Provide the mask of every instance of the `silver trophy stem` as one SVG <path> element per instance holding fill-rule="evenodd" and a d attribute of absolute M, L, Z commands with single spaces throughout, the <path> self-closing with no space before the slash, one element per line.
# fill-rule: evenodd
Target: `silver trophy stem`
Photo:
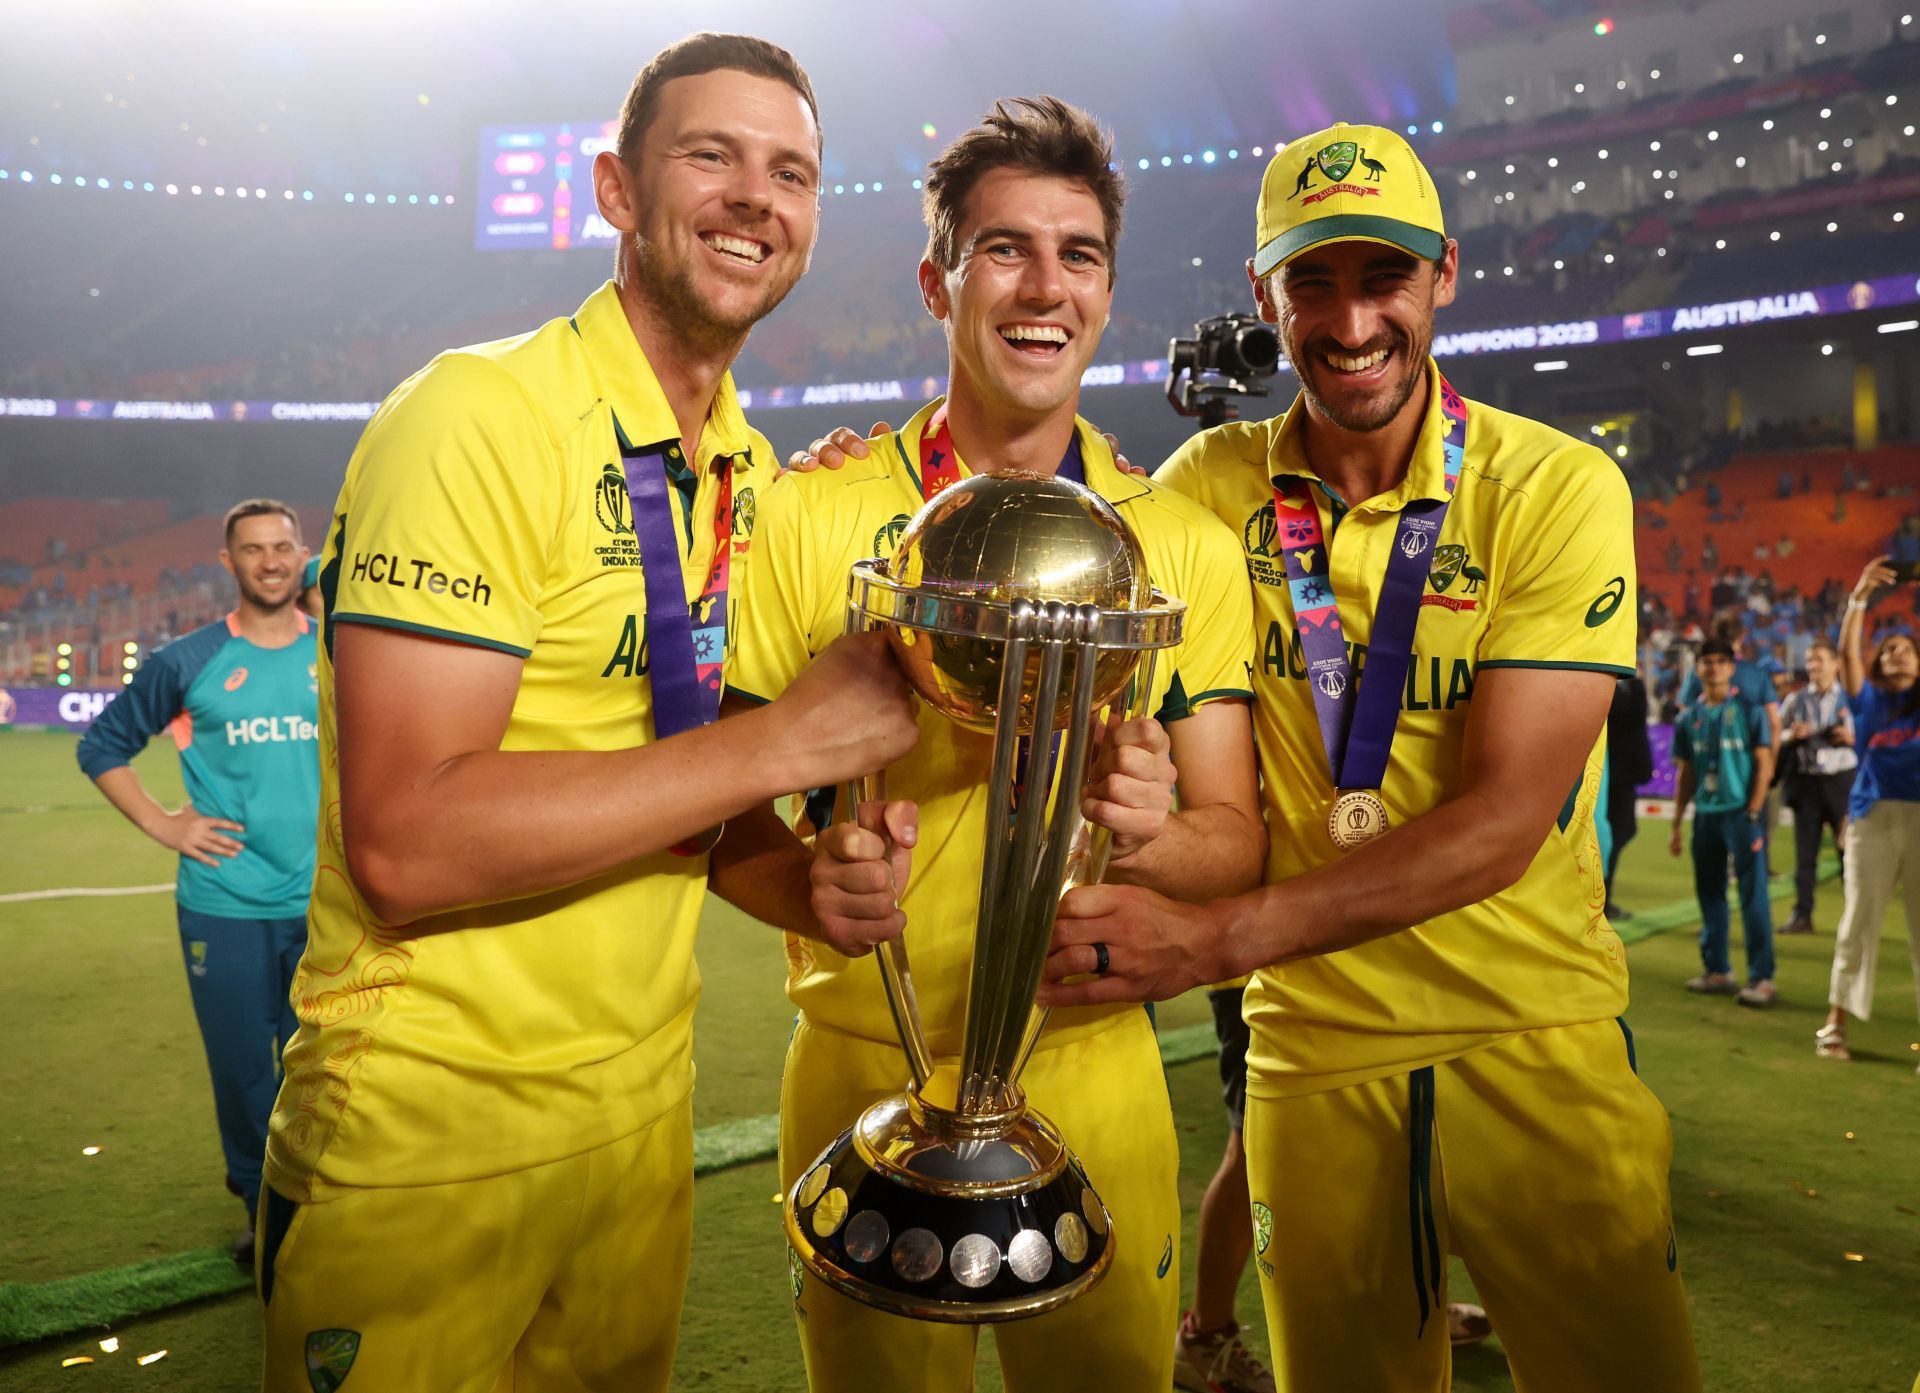
<path fill-rule="evenodd" d="M 1053 871 L 1039 883 L 1044 886 L 1058 885 L 1062 895 L 1070 889 L 1103 881 L 1111 853 L 1112 833 L 1110 829 L 1076 820 L 1064 869 Z M 1149 649 L 1143 655 L 1137 679 L 1130 686 L 1122 720 L 1133 720 L 1144 714 L 1151 699 L 1157 651 Z M 1050 1017 L 1048 1009 L 1034 1005 L 1008 1078 L 1019 1079 Z M 1081 670 L 1077 675 L 1074 711 L 1080 711 L 1079 686 L 1098 654 L 1090 647 L 1080 649 Z M 1071 753 L 1063 773 L 1073 775 L 1074 785 L 1084 787 L 1084 756 Z M 1087 700 L 1089 715 L 1079 722 L 1079 730 L 1091 731 L 1091 694 Z M 1062 787 L 1068 786 L 1063 775 Z"/>
<path fill-rule="evenodd" d="M 890 1010 L 917 1089 L 925 1085 L 933 1074 L 933 1054 L 922 1023 L 913 984 L 907 949 L 902 936 L 881 944 L 875 952 Z M 845 803 L 844 820 L 857 820 L 859 807 L 865 802 L 886 800 L 886 776 L 884 769 L 843 784 L 840 800 Z M 848 633 L 866 632 L 871 626 L 864 615 L 850 607 L 846 627 Z"/>
<path fill-rule="evenodd" d="M 1048 801 L 1053 781 L 1055 751 L 1051 726 L 1065 655 L 1057 634 L 1055 606 L 1049 605 L 1042 619 L 1044 639 L 1038 684 L 1033 688 L 1034 725 L 1020 779 L 1013 840 L 992 927 L 994 940 L 984 957 L 994 968 L 990 993 L 983 1003 L 986 1022 L 980 1054 L 963 1062 L 963 1076 L 977 1083 L 976 1094 L 981 1105 L 993 1107 L 1010 1081 L 999 1067 L 1017 988 L 1028 952 L 1027 913 L 1033 894 L 1033 875 L 1043 853 Z"/>
<path fill-rule="evenodd" d="M 998 902 L 1005 882 L 1012 809 L 1011 789 L 1018 738 L 1019 714 L 1029 646 L 1039 613 L 1031 601 L 1014 601 L 1003 655 L 993 750 L 988 781 L 988 811 L 979 901 L 976 913 L 976 934 L 964 1035 L 962 1082 L 959 1099 L 963 1108 L 978 1106 L 972 1062 L 981 1057 L 985 1021 L 979 1005 L 988 999 L 994 954 L 984 951 L 994 944 Z"/>

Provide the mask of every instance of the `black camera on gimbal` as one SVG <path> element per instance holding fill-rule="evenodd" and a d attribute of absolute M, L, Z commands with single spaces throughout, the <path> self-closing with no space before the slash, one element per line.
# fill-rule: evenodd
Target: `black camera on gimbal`
<path fill-rule="evenodd" d="M 1167 397 L 1174 410 L 1184 416 L 1198 416 L 1204 429 L 1236 417 L 1235 399 L 1268 396 L 1271 390 L 1264 382 L 1279 371 L 1280 342 L 1275 328 L 1249 313 L 1233 313 L 1212 317 L 1195 324 L 1194 337 L 1170 340 Z"/>

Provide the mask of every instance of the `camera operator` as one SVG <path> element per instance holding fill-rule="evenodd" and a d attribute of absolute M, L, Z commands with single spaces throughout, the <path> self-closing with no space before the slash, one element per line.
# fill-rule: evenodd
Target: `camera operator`
<path fill-rule="evenodd" d="M 1832 644 L 1820 639 L 1809 646 L 1806 658 L 1807 685 L 1786 696 L 1780 713 L 1785 735 L 1782 783 L 1785 803 L 1793 812 L 1796 862 L 1796 895 L 1793 914 L 1783 933 L 1813 933 L 1815 870 L 1823 831 L 1831 827 L 1836 847 L 1842 847 L 1847 804 L 1858 764 L 1852 713 L 1838 680 L 1839 656 Z"/>

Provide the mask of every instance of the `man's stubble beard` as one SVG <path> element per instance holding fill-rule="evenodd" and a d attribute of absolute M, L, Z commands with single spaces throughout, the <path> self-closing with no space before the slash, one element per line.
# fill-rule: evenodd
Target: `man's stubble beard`
<path fill-rule="evenodd" d="M 1302 390 L 1319 413 L 1342 430 L 1358 434 L 1370 433 L 1381 429 L 1392 423 L 1423 384 L 1431 338 L 1430 330 L 1423 345 L 1398 335 L 1392 349 L 1396 356 L 1404 358 L 1409 368 L 1385 404 L 1360 416 L 1337 408 L 1317 391 L 1312 378 L 1324 367 L 1310 353 L 1305 356 L 1309 371 L 1297 371 L 1302 358 L 1294 356 L 1292 344 L 1288 346 L 1289 360 L 1295 364 Z"/>
<path fill-rule="evenodd" d="M 240 597 L 253 608 L 267 615 L 277 614 L 297 603 L 300 591 L 298 585 L 291 587 L 286 598 L 278 602 L 267 601 L 252 583 L 236 574 L 234 578 Z"/>
<path fill-rule="evenodd" d="M 784 286 L 771 286 L 762 300 L 738 320 L 717 314 L 695 287 L 688 267 L 670 267 L 650 254 L 650 244 L 637 233 L 629 238 L 628 247 L 634 287 L 688 345 L 705 351 L 724 352 L 730 360 L 740 351 L 753 327 L 775 309 L 797 285 L 798 276 Z"/>

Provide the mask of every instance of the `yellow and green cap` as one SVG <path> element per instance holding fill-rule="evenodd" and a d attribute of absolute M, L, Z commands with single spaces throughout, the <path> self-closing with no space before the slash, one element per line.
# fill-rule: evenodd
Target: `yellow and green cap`
<path fill-rule="evenodd" d="M 1258 208 L 1254 273 L 1263 276 L 1310 247 L 1336 241 L 1363 240 L 1394 246 L 1424 259 L 1437 260 L 1444 251 L 1445 235 L 1440 203 L 1431 177 L 1404 137 L 1384 127 L 1340 124 L 1293 141 L 1275 155 L 1264 176 Z"/>

